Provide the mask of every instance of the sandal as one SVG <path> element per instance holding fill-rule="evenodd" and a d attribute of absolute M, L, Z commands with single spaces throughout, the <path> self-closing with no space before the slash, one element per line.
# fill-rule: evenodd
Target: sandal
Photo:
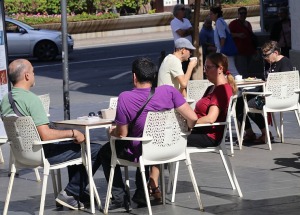
<path fill-rule="evenodd" d="M 247 134 L 247 132 L 244 136 L 243 140 L 246 142 L 251 142 L 256 140 L 256 136 L 255 133 Z"/>
<path fill-rule="evenodd" d="M 264 134 L 260 136 L 260 138 L 259 136 L 255 142 L 258 143 L 266 143 L 265 140 L 266 140 L 266 136 Z M 270 135 L 270 141 L 273 142 L 274 141 L 274 137 L 273 137 L 271 132 L 269 133 Z"/>
<path fill-rule="evenodd" d="M 161 192 L 159 188 L 159 186 L 158 186 L 154 188 L 150 186 L 152 185 L 148 184 L 148 186 L 149 196 L 154 198 L 155 201 L 161 201 Z"/>

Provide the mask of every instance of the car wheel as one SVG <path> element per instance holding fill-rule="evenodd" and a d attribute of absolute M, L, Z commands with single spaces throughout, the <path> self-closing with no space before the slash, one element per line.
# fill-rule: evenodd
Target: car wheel
<path fill-rule="evenodd" d="M 58 50 L 56 44 L 50 41 L 41 41 L 36 45 L 34 53 L 35 53 L 35 57 L 42 61 L 47 61 L 54 60 L 58 54 Z"/>

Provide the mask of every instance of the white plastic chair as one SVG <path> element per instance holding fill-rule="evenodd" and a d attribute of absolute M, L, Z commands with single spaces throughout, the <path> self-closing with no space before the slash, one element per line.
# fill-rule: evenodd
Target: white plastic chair
<path fill-rule="evenodd" d="M 229 125 L 231 117 L 231 113 L 233 106 L 233 105 L 237 98 L 237 96 L 236 95 L 231 97 L 229 104 L 227 113 L 226 122 L 218 122 L 210 124 L 198 124 L 194 127 L 218 126 L 224 126 L 224 131 L 222 139 L 220 144 L 216 147 L 199 148 L 195 147 L 188 147 L 186 148 L 187 154 L 187 159 L 190 160 L 190 154 L 195 153 L 197 153 L 216 152 L 220 154 L 222 160 L 230 182 L 232 187 L 234 190 L 236 189 L 240 197 L 243 197 L 239 184 L 234 171 L 227 153 L 227 150 L 225 144 L 225 140 L 227 128 Z M 178 172 L 179 166 L 179 162 L 176 162 L 175 167 L 175 171 L 171 170 L 170 181 L 174 181 L 173 186 L 172 197 L 171 202 L 175 202 L 175 195 L 177 183 Z M 171 174 L 174 172 L 174 175 Z"/>
<path fill-rule="evenodd" d="M 85 154 L 83 153 L 81 158 L 76 159 L 53 165 L 50 165 L 48 161 L 44 155 L 42 144 L 49 144 L 61 141 L 73 140 L 73 138 L 57 139 L 49 141 L 41 141 L 41 140 L 35 125 L 31 117 L 29 116 L 19 117 L 13 116 L 9 116 L 3 118 L 4 125 L 11 148 L 11 158 L 12 162 L 11 167 L 11 174 L 6 198 L 4 208 L 3 214 L 6 215 L 7 214 L 14 178 L 16 172 L 16 168 L 33 168 L 42 167 L 44 170 L 44 174 L 39 213 L 40 215 L 44 213 L 45 195 L 46 195 L 47 181 L 50 170 L 51 170 L 52 176 L 53 185 L 55 198 L 60 190 L 57 190 L 57 183 L 54 174 L 52 170 L 63 168 L 68 166 L 73 165 L 85 164 L 86 158 Z M 101 207 L 101 203 L 93 180 L 90 185 L 91 189 L 95 192 L 95 196 L 99 207 Z M 58 187 L 61 188 L 61 181 L 59 177 L 57 179 L 58 183 Z"/>
<path fill-rule="evenodd" d="M 5 162 L 4 161 L 4 160 L 1 148 L 1 145 L 5 144 L 7 142 L 7 138 L 3 136 L 0 136 L 0 164 Z"/>
<path fill-rule="evenodd" d="M 187 98 L 192 100 L 194 101 L 190 103 L 191 108 L 194 109 L 197 102 L 197 101 L 201 99 L 205 92 L 208 87 L 212 85 L 212 83 L 207 80 L 190 80 L 188 81 L 187 90 Z"/>
<path fill-rule="evenodd" d="M 240 145 L 240 149 L 242 149 L 242 145 L 244 133 L 246 115 L 250 112 L 263 114 L 265 120 L 266 134 L 266 138 L 265 142 L 268 144 L 270 151 L 272 149 L 269 132 L 268 122 L 267 115 L 268 112 L 272 113 L 279 112 L 280 114 L 280 132 L 277 126 L 276 127 L 277 133 L 280 138 L 282 143 L 284 142 L 283 125 L 283 116 L 282 112 L 289 111 L 295 111 L 296 117 L 300 127 L 300 122 L 299 118 L 300 114 L 299 95 L 300 90 L 299 87 L 299 71 L 288 71 L 286 72 L 270 73 L 267 80 L 266 85 L 266 92 L 243 92 L 243 96 L 245 109 L 243 119 L 240 138 L 241 138 Z M 265 97 L 265 104 L 261 110 L 254 108 L 249 108 L 247 101 L 247 95 L 257 95 Z M 275 118 L 273 123 L 276 123 Z"/>
<path fill-rule="evenodd" d="M 189 103 L 192 109 L 194 109 L 196 104 L 203 96 L 207 88 L 213 84 L 207 80 L 191 80 L 188 82 L 187 91 L 187 98 L 194 101 Z M 236 115 L 235 107 L 236 105 L 236 100 L 234 100 L 233 108 L 232 109 L 231 113 L 230 113 L 233 119 L 237 136 L 238 143 L 240 143 L 240 138 L 237 120 Z M 234 156 L 233 141 L 232 132 L 231 119 L 228 127 L 229 131 L 230 144 L 231 150 L 231 155 Z"/>
<path fill-rule="evenodd" d="M 114 176 L 114 170 L 116 165 L 139 167 L 141 172 L 148 209 L 149 214 L 151 215 L 152 213 L 146 179 L 145 174 L 145 165 L 152 165 L 163 164 L 181 160 L 185 160 L 187 165 L 192 182 L 200 209 L 203 210 L 203 206 L 200 198 L 200 194 L 198 188 L 194 175 L 190 161 L 187 158 L 185 149 L 186 147 L 186 137 L 188 128 L 182 116 L 174 110 L 167 110 L 169 111 L 153 112 L 149 112 L 147 116 L 143 133 L 143 136 L 138 138 L 128 137 L 121 138 L 111 137 L 110 141 L 112 152 L 110 177 L 108 187 L 104 212 L 106 215 L 108 211 L 109 202 L 111 195 L 112 184 Z M 115 140 L 129 140 L 142 141 L 142 154 L 139 158 L 139 162 L 132 162 L 118 158 L 115 149 Z M 163 197 L 165 196 L 164 183 L 164 177 L 162 177 Z M 163 167 L 162 172 L 163 174 Z"/>

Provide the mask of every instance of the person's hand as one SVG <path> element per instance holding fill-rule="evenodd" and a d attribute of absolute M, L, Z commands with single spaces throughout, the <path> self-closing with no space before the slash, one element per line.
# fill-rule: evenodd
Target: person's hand
<path fill-rule="evenodd" d="M 192 68 L 193 69 L 197 64 L 197 60 L 191 60 L 189 63 L 188 67 Z"/>
<path fill-rule="evenodd" d="M 73 130 L 74 134 L 74 138 L 75 138 L 74 142 L 78 144 L 80 144 L 84 142 L 85 140 L 85 138 L 84 133 L 83 135 L 80 131 L 76 130 Z"/>

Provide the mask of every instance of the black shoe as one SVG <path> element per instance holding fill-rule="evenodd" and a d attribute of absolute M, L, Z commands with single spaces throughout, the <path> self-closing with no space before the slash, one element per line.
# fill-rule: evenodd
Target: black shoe
<path fill-rule="evenodd" d="M 137 189 L 134 194 L 132 198 L 132 202 L 133 200 L 139 207 L 143 206 L 147 206 L 147 204 L 144 191 L 145 190 Z"/>
<path fill-rule="evenodd" d="M 129 197 L 127 196 L 129 195 L 124 195 L 124 199 L 123 202 L 117 203 L 119 202 L 111 202 L 113 203 L 109 206 L 108 211 L 111 212 L 130 212 L 132 210 Z"/>

